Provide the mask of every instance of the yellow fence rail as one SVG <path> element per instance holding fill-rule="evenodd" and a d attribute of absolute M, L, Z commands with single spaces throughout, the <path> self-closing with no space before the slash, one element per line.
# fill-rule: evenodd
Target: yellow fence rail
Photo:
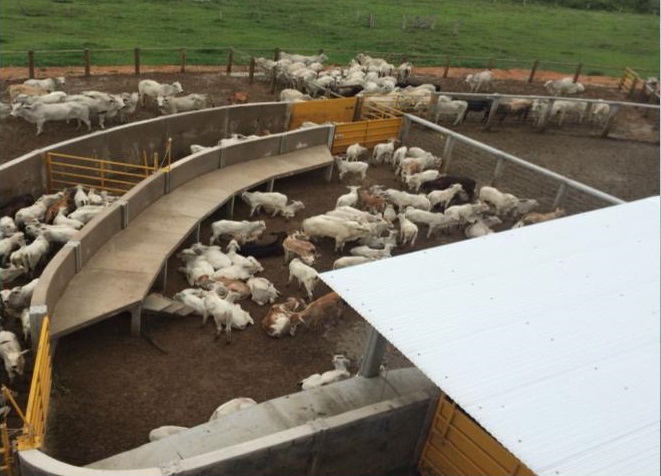
<path fill-rule="evenodd" d="M 442 393 L 419 463 L 418 468 L 422 476 L 440 475 L 501 476 L 532 476 L 534 473 L 478 424 L 473 420 L 458 406 Z"/>
<path fill-rule="evenodd" d="M 640 77 L 635 71 L 630 68 L 625 68 L 625 69 L 621 78 L 618 85 L 618 88 L 630 96 L 632 96 L 638 83 L 642 81 Z"/>
<path fill-rule="evenodd" d="M 378 119 L 395 118 L 400 117 L 405 113 L 396 107 L 398 101 L 396 101 L 391 105 L 372 101 L 367 98 L 363 103 L 361 110 L 361 119 Z"/>
<path fill-rule="evenodd" d="M 49 406 L 52 377 L 52 368 L 50 338 L 50 327 L 48 315 L 43 320 L 33 373 L 22 435 L 17 438 L 17 450 L 23 450 L 40 448 L 43 443 Z"/>
<path fill-rule="evenodd" d="M 9 437 L 7 426 L 8 425 L 4 422 L 0 424 L 0 433 L 2 448 L 0 448 L 0 455 L 2 463 L 0 466 L 0 473 L 4 475 L 13 476 L 14 472 L 14 462 L 13 451 Z"/>
<path fill-rule="evenodd" d="M 367 148 L 371 148 L 378 143 L 386 141 L 391 138 L 398 138 L 402 120 L 402 111 L 392 108 L 367 105 L 354 97 L 346 98 L 295 103 L 292 104 L 289 122 L 289 130 L 296 129 L 304 122 L 309 121 L 317 123 L 331 122 L 335 123 L 335 131 L 331 153 L 336 154 L 344 153 L 349 145 L 359 143 Z M 369 109 L 370 120 L 352 122 L 356 116 L 362 116 L 366 115 L 365 108 Z"/>
<path fill-rule="evenodd" d="M 154 154 L 150 161 L 144 153 L 142 165 L 132 164 L 116 160 L 99 159 L 55 152 L 48 152 L 45 157 L 47 178 L 47 188 L 50 193 L 66 187 L 74 186 L 79 184 L 114 193 L 122 194 L 129 190 L 138 183 L 160 169 L 168 172 L 171 164 L 171 139 L 169 139 L 163 159 L 159 160 L 158 152 Z"/>
<path fill-rule="evenodd" d="M 344 123 L 353 121 L 357 102 L 354 96 L 349 98 L 336 99 L 321 101 L 312 101 L 293 103 L 291 107 L 291 113 L 289 123 L 289 130 L 295 129 L 301 126 L 306 121 L 313 122 L 319 124 L 326 122 Z"/>

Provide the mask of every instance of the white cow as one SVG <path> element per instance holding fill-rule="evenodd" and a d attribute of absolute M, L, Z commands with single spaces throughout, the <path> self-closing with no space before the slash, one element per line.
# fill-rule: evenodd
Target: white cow
<path fill-rule="evenodd" d="M 64 102 L 66 103 L 44 104 L 40 103 L 30 104 L 24 104 L 11 112 L 10 115 L 16 117 L 21 117 L 31 123 L 36 124 L 37 128 L 37 136 L 42 133 L 44 123 L 52 121 L 68 121 L 74 119 L 78 121 L 78 129 L 81 122 L 86 124 L 88 130 L 91 130 L 90 114 L 90 110 L 87 105 L 75 102 Z"/>
<path fill-rule="evenodd" d="M 8 331 L 0 331 L 0 355 L 2 356 L 7 373 L 12 383 L 16 375 L 23 376 L 25 364 L 24 354 L 30 351 L 28 350 L 30 349 L 22 350 L 16 335 L 12 332 Z"/>
<path fill-rule="evenodd" d="M 138 87 L 140 104 L 141 103 L 144 107 L 147 96 L 155 100 L 159 96 L 174 96 L 184 91 L 183 90 L 182 84 L 177 81 L 170 84 L 161 84 L 156 81 L 147 79 L 140 81 Z"/>

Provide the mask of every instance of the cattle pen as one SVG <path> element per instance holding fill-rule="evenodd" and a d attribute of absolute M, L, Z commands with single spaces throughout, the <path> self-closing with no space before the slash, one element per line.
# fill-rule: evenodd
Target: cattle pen
<path fill-rule="evenodd" d="M 193 140 L 223 136 L 232 132 L 253 133 L 255 117 L 265 120 L 274 136 L 260 139 L 247 146 L 215 150 L 194 158 L 184 159 L 173 167 L 175 173 L 160 173 L 140 184 L 102 220 L 85 235 L 94 237 L 95 242 L 83 239 L 63 250 L 46 270 L 54 278 L 45 280 L 31 309 L 31 318 L 36 336 L 42 317 L 51 314 L 63 289 L 93 253 L 99 242 L 107 240 L 110 230 L 119 230 L 133 220 L 151 202 L 175 189 L 178 181 L 183 183 L 203 173 L 211 166 L 215 168 L 241 163 L 240 156 L 266 161 L 286 151 L 294 152 L 314 145 L 328 149 L 327 154 L 340 153 L 353 141 L 374 144 L 395 135 L 404 143 L 419 145 L 445 158 L 444 172 L 471 175 L 483 184 L 499 184 L 517 194 L 536 197 L 545 208 L 562 205 L 573 215 L 621 203 L 621 200 L 565 177 L 548 171 L 422 119 L 408 115 L 358 123 L 353 121 L 315 129 L 307 133 L 290 131 L 296 123 L 313 117 L 316 121 L 336 119 L 330 108 L 315 106 L 312 111 L 296 106 L 290 108 L 284 104 L 257 104 L 216 109 L 148 121 L 94 134 L 27 155 L 2 167 L 2 177 L 14 176 L 9 193 L 15 194 L 26 191 L 37 193 L 45 189 L 46 183 L 34 183 L 32 176 L 43 176 L 42 156 L 49 151 L 85 155 L 91 150 L 101 151 L 108 157 L 126 157 L 128 161 L 140 162 L 143 150 L 151 152 L 165 149 L 165 138 L 171 138 L 175 157 L 188 157 L 187 150 Z M 419 432 L 402 454 L 410 456 L 415 449 L 426 413 L 437 394 L 430 392 L 425 397 L 417 396 L 397 405 L 414 412 L 418 426 L 408 427 L 412 433 Z M 37 468 L 46 460 L 34 450 L 26 454 L 27 474 L 41 474 Z M 268 453 L 274 442 L 265 440 L 259 450 Z M 412 379 L 426 391 L 430 388 L 417 376 Z M 208 468 L 212 463 L 200 457 L 196 462 Z M 305 429 L 313 439 L 320 428 Z M 376 427 L 384 421 L 392 421 L 373 416 Z M 202 127 L 203 123 L 217 125 L 211 130 Z M 115 224 L 101 230 L 101 222 Z M 348 102 L 360 111 L 356 99 Z M 347 105 L 343 104 L 337 111 L 346 112 Z M 352 109 L 351 118 L 355 117 L 356 109 Z M 187 471 L 196 471 L 192 465 Z M 308 451 L 320 451 L 317 447 Z M 231 214 L 231 204 L 227 211 Z"/>

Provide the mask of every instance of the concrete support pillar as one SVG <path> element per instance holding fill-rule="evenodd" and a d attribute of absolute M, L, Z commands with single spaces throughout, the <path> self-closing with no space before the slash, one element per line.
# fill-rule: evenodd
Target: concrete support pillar
<path fill-rule="evenodd" d="M 140 336 L 141 332 L 141 312 L 142 306 L 137 304 L 131 311 L 131 335 L 135 337 Z"/>
<path fill-rule="evenodd" d="M 37 305 L 29 307 L 30 333 L 31 337 L 30 341 L 32 350 L 36 353 L 38 346 L 43 321 L 44 317 L 48 314 L 48 310 L 46 305 Z"/>
<path fill-rule="evenodd" d="M 380 368 L 386 348 L 387 341 L 376 329 L 371 328 L 366 347 L 358 374 L 368 379 L 369 378 L 380 376 Z"/>
<path fill-rule="evenodd" d="M 229 219 L 233 219 L 234 213 L 235 200 L 235 196 L 231 196 L 233 197 L 229 200 L 227 207 L 228 207 L 228 215 Z"/>
<path fill-rule="evenodd" d="M 326 167 L 325 174 L 325 178 L 326 182 L 330 183 L 331 181 L 333 172 L 334 164 L 330 164 L 330 165 Z"/>

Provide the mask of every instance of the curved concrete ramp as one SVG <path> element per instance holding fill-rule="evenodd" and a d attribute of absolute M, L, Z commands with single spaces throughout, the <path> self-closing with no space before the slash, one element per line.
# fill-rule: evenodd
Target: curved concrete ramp
<path fill-rule="evenodd" d="M 149 292 L 168 256 L 170 256 L 198 224 L 239 192 L 271 180 L 329 166 L 334 162 L 327 146 L 315 146 L 284 154 L 252 160 L 214 170 L 199 176 L 179 186 L 153 203 L 129 222 L 127 227 L 110 238 L 84 265 L 73 277 L 59 298 L 51 313 L 52 337 L 57 338 L 126 310 L 138 308 Z"/>

